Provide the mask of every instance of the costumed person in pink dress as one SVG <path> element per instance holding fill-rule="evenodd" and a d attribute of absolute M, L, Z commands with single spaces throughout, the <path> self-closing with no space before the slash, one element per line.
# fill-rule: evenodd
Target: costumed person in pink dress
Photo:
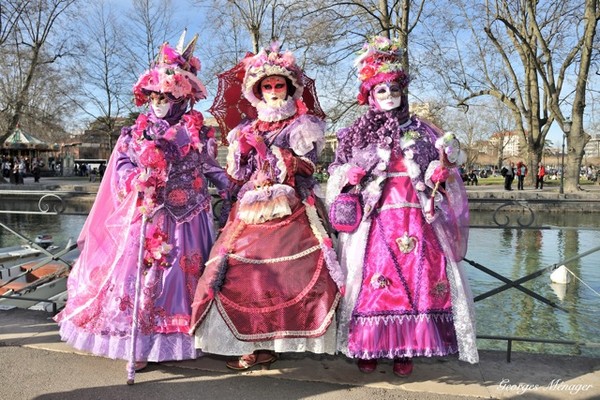
<path fill-rule="evenodd" d="M 408 78 L 402 67 L 397 42 L 381 37 L 375 37 L 364 46 L 357 61 L 360 85 L 359 104 L 369 104 L 369 110 L 352 125 L 339 131 L 335 162 L 330 165 L 327 195 L 331 222 L 334 228 L 346 231 L 339 234 L 339 261 L 346 275 L 345 293 L 338 315 L 338 350 L 349 357 L 358 359 L 359 370 L 367 373 L 376 370 L 378 358 L 394 359 L 393 372 L 399 376 L 408 376 L 413 370 L 412 358 L 450 355 L 458 352 L 460 359 L 473 363 L 478 361 L 475 337 L 475 324 L 472 299 L 467 279 L 459 264 L 466 252 L 468 233 L 468 204 L 462 180 L 455 167 L 461 163 L 460 146 L 452 134 L 444 134 L 433 125 L 416 117 L 410 117 L 407 95 Z M 359 207 L 339 206 L 338 202 L 347 197 L 345 193 L 359 193 Z"/>
<path fill-rule="evenodd" d="M 268 50 L 264 49 L 255 56 L 248 55 L 242 62 L 245 70 L 242 87 L 243 96 L 257 109 L 258 119 L 244 121 L 228 134 L 229 147 L 226 171 L 241 187 L 229 218 L 213 249 L 197 288 L 193 306 L 193 328 L 198 346 L 205 353 L 240 356 L 226 364 L 230 369 L 245 370 L 257 365 L 267 366 L 277 359 L 277 352 L 309 352 L 334 354 L 336 350 L 335 310 L 340 298 L 339 288 L 343 280 L 332 244 L 320 218 L 314 190 L 316 182 L 312 177 L 317 159 L 324 143 L 324 122 L 308 110 L 303 101 L 304 76 L 290 51 L 280 52 L 277 43 Z"/>
<path fill-rule="evenodd" d="M 149 362 L 190 359 L 198 357 L 193 336 L 189 335 L 192 302 L 198 280 L 215 238 L 208 179 L 224 193 L 228 191 L 229 181 L 224 171 L 207 151 L 207 142 L 214 134 L 214 129 L 204 126 L 202 114 L 192 109 L 195 102 L 206 97 L 205 88 L 196 75 L 200 68 L 200 62 L 193 54 L 198 35 L 183 49 L 183 34 L 176 49 L 164 44 L 153 67 L 142 74 L 134 88 L 136 106 L 149 105 L 149 110 L 139 115 L 134 126 L 124 127 L 111 156 L 94 204 L 78 240 L 81 253 L 69 276 L 67 306 L 57 317 L 62 339 L 77 349 L 116 359 L 131 359 L 130 354 L 137 269 L 143 267 L 137 322 L 136 359 L 138 371 Z M 142 232 L 142 216 L 148 221 Z M 142 252 L 140 236 L 145 234 Z M 138 265 L 139 255 L 143 255 L 142 265 Z"/>

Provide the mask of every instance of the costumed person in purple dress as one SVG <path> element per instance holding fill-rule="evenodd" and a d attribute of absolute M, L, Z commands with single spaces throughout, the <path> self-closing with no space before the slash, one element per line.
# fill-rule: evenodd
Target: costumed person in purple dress
<path fill-rule="evenodd" d="M 359 104 L 369 104 L 369 110 L 352 125 L 339 131 L 335 162 L 330 165 L 327 198 L 332 226 L 343 231 L 339 235 L 338 259 L 346 275 L 345 293 L 338 315 L 338 350 L 349 357 L 358 359 L 358 369 L 367 373 L 376 370 L 378 358 L 394 359 L 393 372 L 399 376 L 408 376 L 413 370 L 412 357 L 444 356 L 459 352 L 459 359 L 474 363 L 478 361 L 475 339 L 475 323 L 472 299 L 466 276 L 459 264 L 466 252 L 468 233 L 468 204 L 462 181 L 455 168 L 463 156 L 458 142 L 451 133 L 444 134 L 433 125 L 415 116 L 410 117 L 407 95 L 408 77 L 402 69 L 397 42 L 381 37 L 375 37 L 364 46 L 357 61 L 360 83 Z M 348 195 L 358 193 L 356 205 L 348 201 Z"/>
<path fill-rule="evenodd" d="M 68 301 L 65 309 L 57 317 L 62 339 L 77 349 L 116 359 L 131 359 L 130 354 L 137 269 L 143 267 L 139 304 L 135 360 L 138 371 L 149 362 L 190 359 L 198 357 L 193 336 L 189 336 L 191 305 L 198 280 L 215 238 L 208 179 L 226 194 L 229 182 L 224 171 L 207 151 L 207 142 L 214 134 L 214 129 L 204 126 L 202 114 L 192 109 L 195 102 L 206 97 L 205 88 L 196 75 L 200 68 L 200 62 L 193 54 L 198 35 L 183 49 L 183 34 L 175 50 L 166 43 L 161 47 L 157 60 L 151 69 L 143 73 L 134 87 L 135 103 L 139 106 L 149 103 L 149 110 L 139 115 L 134 126 L 124 128 L 111 156 L 95 201 L 78 240 L 81 253 L 68 279 Z M 142 232 L 143 215 L 147 221 Z M 144 234 L 142 249 L 139 237 Z M 137 264 L 141 255 L 143 259 L 142 265 Z"/>
<path fill-rule="evenodd" d="M 332 244 L 318 213 L 318 201 L 313 190 L 316 185 L 313 175 L 317 158 L 324 144 L 324 122 L 308 109 L 303 101 L 304 76 L 290 51 L 281 52 L 275 43 L 270 49 L 244 59 L 241 71 L 245 73 L 242 85 L 243 96 L 257 109 L 258 119 L 244 121 L 230 132 L 226 173 L 241 186 L 228 220 L 214 247 L 198 285 L 193 305 L 193 326 L 198 347 L 205 353 L 240 356 L 226 363 L 230 369 L 245 370 L 257 365 L 267 366 L 277 359 L 277 352 L 309 352 L 334 354 L 336 350 L 335 310 L 340 298 L 339 288 L 343 280 Z"/>

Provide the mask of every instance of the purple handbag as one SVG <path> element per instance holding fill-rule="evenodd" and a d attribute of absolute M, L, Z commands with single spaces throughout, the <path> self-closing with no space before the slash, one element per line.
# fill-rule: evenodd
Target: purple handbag
<path fill-rule="evenodd" d="M 362 219 L 363 211 L 359 192 L 349 192 L 347 193 L 340 193 L 335 199 L 331 205 L 329 211 L 329 217 L 332 227 L 336 230 L 340 232 L 352 233 L 357 229 Z"/>

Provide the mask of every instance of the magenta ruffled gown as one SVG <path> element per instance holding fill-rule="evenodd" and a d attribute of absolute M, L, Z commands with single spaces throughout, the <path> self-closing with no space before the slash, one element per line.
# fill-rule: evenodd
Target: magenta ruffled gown
<path fill-rule="evenodd" d="M 458 352 L 453 324 L 449 282 L 446 273 L 446 260 L 432 227 L 424 218 L 420 204 L 402 159 L 392 159 L 388 167 L 388 176 L 378 205 L 379 213 L 374 216 L 369 230 L 362 274 L 362 283 L 349 325 L 348 356 L 367 359 L 424 356 L 442 356 Z"/>

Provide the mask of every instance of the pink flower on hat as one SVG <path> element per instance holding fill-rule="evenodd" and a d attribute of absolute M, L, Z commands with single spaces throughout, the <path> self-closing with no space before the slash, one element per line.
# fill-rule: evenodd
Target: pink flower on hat
<path fill-rule="evenodd" d="M 194 101 L 206 98 L 206 89 L 196 75 L 201 66 L 200 60 L 192 55 L 198 35 L 196 35 L 185 49 L 175 48 L 170 47 L 166 42 L 162 47 L 156 61 L 151 69 L 142 74 L 133 88 L 135 105 L 140 106 L 144 104 L 149 100 L 150 92 L 160 92 L 171 95 L 172 98 Z"/>
<path fill-rule="evenodd" d="M 359 92 L 358 96 L 357 94 L 357 100 L 360 105 L 363 105 L 367 103 L 368 99 L 367 95 L 366 97 L 362 92 Z"/>
<path fill-rule="evenodd" d="M 386 46 L 391 44 L 390 38 L 389 40 L 388 38 L 381 36 L 377 36 L 374 40 L 374 44 L 381 48 L 382 47 Z"/>
<path fill-rule="evenodd" d="M 285 52 L 281 57 L 282 64 L 287 67 L 292 66 L 294 66 L 296 60 L 295 59 L 294 55 L 290 52 Z"/>
<path fill-rule="evenodd" d="M 172 79 L 174 85 L 171 91 L 172 95 L 178 98 L 185 96 L 185 94 L 192 91 L 192 87 L 187 78 L 179 74 L 175 74 Z"/>
<path fill-rule="evenodd" d="M 373 38 L 363 46 L 355 63 L 359 71 L 358 77 L 361 84 L 359 89 L 360 93 L 357 98 L 360 104 L 367 104 L 370 90 L 378 83 L 396 81 L 405 89 L 408 85 L 408 77 L 402 67 L 401 56 L 402 52 L 397 40 L 391 40 L 385 37 L 378 36 Z"/>
<path fill-rule="evenodd" d="M 360 72 L 359 79 L 363 81 L 369 79 L 375 75 L 377 71 L 376 67 L 372 65 L 367 65 L 361 69 Z"/>
<path fill-rule="evenodd" d="M 176 86 L 174 78 L 174 75 L 164 74 L 162 74 L 161 78 L 160 91 L 164 93 L 172 93 L 174 90 Z"/>

